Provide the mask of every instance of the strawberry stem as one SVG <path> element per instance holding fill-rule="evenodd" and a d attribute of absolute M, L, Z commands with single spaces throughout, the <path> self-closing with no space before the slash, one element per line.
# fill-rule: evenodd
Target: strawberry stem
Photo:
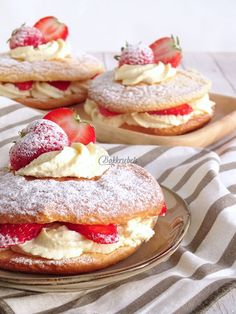
<path fill-rule="evenodd" d="M 127 48 L 129 44 L 127 40 L 125 43 L 125 47 L 121 47 L 121 54 L 123 52 L 125 48 Z M 114 58 L 115 60 L 119 61 L 121 56 L 119 55 L 115 55 Z"/>
<path fill-rule="evenodd" d="M 75 113 L 74 115 L 74 119 L 79 123 L 84 123 L 89 124 L 89 121 L 82 119 L 81 118 L 78 114 Z"/>
<path fill-rule="evenodd" d="M 171 38 L 173 42 L 173 48 L 175 48 L 177 50 L 182 51 L 182 48 L 180 46 L 180 41 L 178 36 L 174 37 L 173 33 L 172 35 L 171 33 Z"/>
<path fill-rule="evenodd" d="M 78 122 L 82 122 L 80 116 L 79 115 L 75 113 L 74 115 L 74 119 Z"/>
<path fill-rule="evenodd" d="M 26 134 L 22 129 L 19 133 L 19 135 L 21 138 L 25 136 Z"/>

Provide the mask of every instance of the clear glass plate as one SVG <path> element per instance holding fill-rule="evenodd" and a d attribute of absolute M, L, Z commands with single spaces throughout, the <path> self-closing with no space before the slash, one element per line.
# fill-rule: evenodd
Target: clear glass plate
<path fill-rule="evenodd" d="M 95 272 L 85 274 L 68 276 L 42 275 L 19 273 L 0 270 L 0 286 L 24 290 L 49 292 L 51 291 L 64 292 L 96 289 L 103 286 L 117 282 L 145 271 L 155 266 L 164 261 L 172 255 L 178 247 L 180 243 L 187 231 L 190 223 L 190 213 L 187 205 L 184 200 L 179 197 L 176 193 L 162 186 L 168 210 L 166 215 L 159 218 L 155 227 L 156 232 L 153 238 L 149 241 L 141 246 L 138 251 L 123 261 L 111 267 Z"/>

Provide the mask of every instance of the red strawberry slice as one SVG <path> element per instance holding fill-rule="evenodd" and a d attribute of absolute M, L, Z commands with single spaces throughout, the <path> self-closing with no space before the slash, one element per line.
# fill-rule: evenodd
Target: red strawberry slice
<path fill-rule="evenodd" d="M 107 117 L 115 116 L 120 114 L 121 113 L 113 112 L 103 107 L 99 106 L 98 108 L 100 113 L 104 116 Z"/>
<path fill-rule="evenodd" d="M 58 89 L 63 91 L 67 90 L 71 83 L 70 81 L 52 81 L 47 83 L 54 87 Z"/>
<path fill-rule="evenodd" d="M 174 38 L 173 34 L 171 37 L 164 37 L 159 39 L 153 43 L 149 46 L 153 51 L 154 55 L 154 59 L 156 63 L 160 61 L 166 64 L 170 63 L 173 67 L 177 67 L 179 65 L 182 58 L 182 51 L 180 46 L 179 39 L 178 37 Z"/>
<path fill-rule="evenodd" d="M 72 110 L 68 108 L 61 108 L 53 110 L 44 116 L 44 119 L 50 120 L 56 123 L 64 130 L 68 137 L 71 143 L 74 142 L 78 142 L 83 144 L 86 145 L 91 142 L 95 143 L 96 139 L 95 131 L 93 126 L 86 122 L 81 120 L 79 116 Z"/>
<path fill-rule="evenodd" d="M 47 224 L 39 224 L 33 223 L 31 224 L 0 224 L 0 248 L 4 248 L 15 245 L 22 244 L 36 237 L 40 232 L 46 225 Z"/>
<path fill-rule="evenodd" d="M 85 225 L 79 224 L 65 223 L 66 227 L 71 230 L 75 231 L 81 234 L 90 240 L 91 240 L 97 243 L 104 244 L 108 244 L 115 243 L 119 241 L 119 238 L 117 229 L 117 225 L 113 224 L 105 225 Z"/>
<path fill-rule="evenodd" d="M 164 204 L 160 213 L 159 212 L 159 216 L 165 216 L 167 209 L 166 204 Z"/>
<path fill-rule="evenodd" d="M 185 115 L 190 114 L 193 110 L 191 106 L 187 104 L 182 104 L 182 105 L 171 108 L 161 110 L 157 110 L 149 112 L 148 113 L 152 115 Z"/>
<path fill-rule="evenodd" d="M 66 40 L 65 39 L 67 38 L 68 34 L 68 27 L 64 24 L 59 21 L 56 17 L 52 16 L 48 16 L 39 20 L 39 21 L 35 23 L 34 27 L 40 30 L 44 37 L 46 43 L 47 42 L 55 40 L 60 39 Z"/>
<path fill-rule="evenodd" d="M 22 82 L 14 83 L 14 84 L 18 89 L 22 91 L 26 91 L 31 89 L 33 85 L 33 81 L 25 81 L 27 82 Z"/>

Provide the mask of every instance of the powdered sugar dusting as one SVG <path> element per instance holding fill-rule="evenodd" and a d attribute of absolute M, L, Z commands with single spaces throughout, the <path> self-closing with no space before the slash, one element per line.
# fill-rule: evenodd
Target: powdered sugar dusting
<path fill-rule="evenodd" d="M 99 73 L 103 72 L 103 67 L 100 61 L 94 57 L 90 55 L 83 53 L 79 57 L 73 58 L 68 57 L 61 60 L 39 61 L 32 62 L 24 61 L 18 61 L 10 57 L 8 53 L 3 53 L 5 54 L 0 54 L 0 82 L 11 82 L 38 81 L 55 81 L 59 80 L 72 81 L 78 81 L 87 80 Z"/>
<path fill-rule="evenodd" d="M 13 237 L 9 235 L 4 235 L 0 233 L 0 245 L 4 244 L 3 248 L 4 247 L 8 247 L 9 246 L 18 244 L 18 239 L 17 237 Z"/>
<path fill-rule="evenodd" d="M 25 256 L 21 256 L 19 257 L 15 257 L 11 259 L 11 262 L 18 263 L 18 264 L 31 265 L 37 264 L 38 265 L 61 265 L 65 264 L 69 262 L 71 263 L 71 259 L 70 261 L 67 259 L 58 260 L 54 260 L 38 259 L 33 259 L 30 257 Z"/>
<path fill-rule="evenodd" d="M 160 203 L 163 202 L 163 197 L 158 184 L 154 178 L 144 169 L 134 164 L 112 166 L 102 177 L 95 181 L 91 180 L 73 180 L 59 181 L 51 179 L 45 180 L 38 179 L 34 180 L 28 180 L 22 176 L 16 176 L 5 169 L 0 170 L 0 219 L 1 223 L 23 223 L 31 222 L 42 223 L 56 221 L 66 221 L 74 223 L 96 224 L 118 223 L 122 223 L 143 213 L 154 215 Z"/>
<path fill-rule="evenodd" d="M 29 46 L 37 47 L 39 45 L 44 43 L 44 40 L 43 35 L 40 30 L 34 27 L 23 26 L 17 29 L 13 32 L 9 42 L 10 48 L 13 49 L 18 47 Z"/>
<path fill-rule="evenodd" d="M 169 107 L 178 105 L 204 96 L 210 90 L 210 81 L 201 76 L 201 74 L 196 71 L 180 71 L 180 69 L 174 77 L 160 84 L 146 85 L 126 86 L 114 81 L 114 71 L 107 72 L 99 76 L 92 81 L 89 90 L 89 98 L 103 106 L 109 110 L 117 112 L 126 113 L 135 111 L 142 112 L 149 110 L 161 109 L 168 105 Z"/>
<path fill-rule="evenodd" d="M 25 166 L 34 159 L 43 153 L 53 151 L 61 150 L 65 146 L 69 146 L 69 140 L 66 134 L 62 128 L 58 125 L 52 121 L 44 119 L 40 119 L 34 121 L 27 126 L 22 132 L 23 137 L 18 139 L 14 145 L 11 148 L 9 153 L 10 157 L 10 162 L 13 169 L 17 170 Z"/>
<path fill-rule="evenodd" d="M 30 256 L 31 257 L 23 256 L 15 256 L 10 259 L 10 263 L 14 263 L 29 266 L 36 265 L 40 266 L 41 269 L 45 269 L 44 268 L 51 265 L 56 266 L 61 266 L 72 265 L 78 263 L 87 265 L 93 262 L 93 256 L 88 254 L 84 254 L 77 258 L 67 258 L 59 260 L 49 260 L 38 257 L 34 257 Z M 52 269 L 49 273 L 53 273 Z"/>
<path fill-rule="evenodd" d="M 124 64 L 134 64 L 132 65 L 141 64 L 147 64 L 154 63 L 154 55 L 152 49 L 148 46 L 141 43 L 135 45 L 127 44 L 122 51 L 119 60 L 119 66 L 121 66 Z"/>

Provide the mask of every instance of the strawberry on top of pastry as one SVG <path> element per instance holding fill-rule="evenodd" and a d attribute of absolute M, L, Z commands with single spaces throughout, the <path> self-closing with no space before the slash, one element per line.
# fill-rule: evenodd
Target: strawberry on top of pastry
<path fill-rule="evenodd" d="M 194 70 L 184 70 L 178 69 L 182 59 L 182 51 L 178 37 L 171 36 L 160 38 L 148 46 L 141 43 L 134 45 L 127 44 L 121 50 L 121 54 L 115 57 L 118 62 L 118 66 L 112 71 L 106 72 L 93 80 L 90 86 L 87 100 L 85 104 L 85 110 L 91 117 L 94 122 L 101 122 L 113 126 L 150 134 L 161 135 L 179 135 L 192 131 L 205 125 L 212 118 L 214 111 L 214 102 L 209 99 L 208 93 L 211 85 L 210 81 L 205 78 L 198 72 Z"/>
<path fill-rule="evenodd" d="M 142 243 L 150 240 L 155 234 L 154 227 L 159 215 L 165 215 L 166 207 L 162 191 L 155 178 L 144 169 L 135 164 L 116 164 L 110 165 L 102 161 L 108 154 L 105 149 L 96 144 L 96 135 L 92 125 L 80 119 L 75 112 L 68 108 L 59 108 L 48 113 L 41 119 L 33 121 L 21 131 L 19 137 L 10 149 L 10 168 L 0 169 L 0 268 L 15 271 L 55 274 L 74 274 L 97 270 L 109 266 L 122 260 L 136 251 Z"/>
<path fill-rule="evenodd" d="M 89 80 L 103 71 L 103 67 L 99 61 L 94 57 L 84 53 L 80 53 L 79 57 L 72 57 L 70 45 L 68 44 L 67 39 L 69 32 L 67 25 L 61 22 L 55 16 L 48 16 L 39 20 L 32 26 L 23 25 L 13 31 L 8 41 L 9 49 L 7 53 L 0 54 L 0 96 L 11 98 L 25 105 L 37 108 L 46 109 L 69 105 L 84 101 L 87 95 L 87 89 Z"/>

